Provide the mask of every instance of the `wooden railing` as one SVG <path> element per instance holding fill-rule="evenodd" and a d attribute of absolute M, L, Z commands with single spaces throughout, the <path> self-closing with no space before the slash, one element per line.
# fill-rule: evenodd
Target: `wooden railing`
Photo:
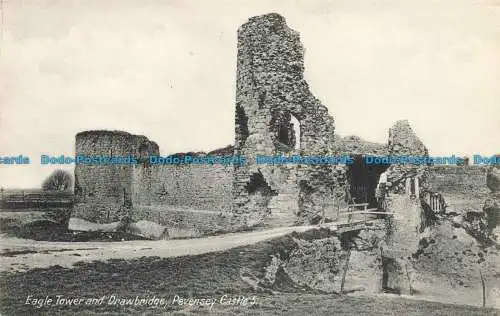
<path fill-rule="evenodd" d="M 443 211 L 445 206 L 443 202 L 443 198 L 442 198 L 441 194 L 437 193 L 431 193 L 429 194 L 428 203 L 429 205 L 434 212 L 439 212 Z"/>
<path fill-rule="evenodd" d="M 391 216 L 395 214 L 391 212 L 385 212 L 381 211 L 377 208 L 368 208 L 369 203 L 359 203 L 357 204 L 349 204 L 347 208 L 339 212 L 339 217 L 343 218 L 347 217 L 347 228 L 352 225 L 353 230 L 359 229 L 360 223 L 362 228 L 365 228 L 369 226 L 368 223 L 372 220 L 376 220 L 368 217 L 371 215 L 380 215 Z M 353 221 L 354 215 L 362 215 L 361 219 L 357 221 Z"/>
<path fill-rule="evenodd" d="M 72 205 L 74 201 L 74 197 L 73 192 L 66 192 L 54 191 L 40 192 L 21 191 L 17 192 L 0 192 L 0 207 L 6 209 L 32 208 L 37 207 L 67 207 Z"/>

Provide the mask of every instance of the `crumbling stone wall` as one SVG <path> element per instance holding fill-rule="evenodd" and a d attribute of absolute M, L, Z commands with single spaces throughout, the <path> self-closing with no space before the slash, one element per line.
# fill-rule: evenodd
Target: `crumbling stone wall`
<path fill-rule="evenodd" d="M 352 135 L 348 136 L 342 137 L 336 134 L 334 138 L 333 150 L 336 155 L 340 156 L 345 155 L 363 155 L 384 156 L 388 155 L 388 149 L 386 144 L 376 143 L 367 141 L 357 136 Z"/>
<path fill-rule="evenodd" d="M 500 242 L 500 166 L 496 165 L 497 166 L 491 166 L 487 175 L 487 186 L 491 191 L 488 195 L 487 199 L 485 200 L 484 211 L 485 212 L 488 225 L 487 226 L 488 231 L 496 241 L 497 243 Z"/>
<path fill-rule="evenodd" d="M 73 212 L 73 216 L 99 223 L 107 223 L 120 220 L 130 210 L 132 198 L 132 178 L 134 165 L 130 164 L 75 164 L 75 204 Z M 92 157 L 100 156 L 121 157 L 133 156 L 140 160 L 150 155 L 159 154 L 158 145 L 144 136 L 134 135 L 120 131 L 112 131 L 98 130 L 81 132 L 76 135 L 75 154 Z"/>
<path fill-rule="evenodd" d="M 328 115 L 328 110 L 311 93 L 303 75 L 304 69 L 304 50 L 299 38 L 299 34 L 287 26 L 284 18 L 278 14 L 272 13 L 250 18 L 238 31 L 237 86 L 236 96 L 235 139 L 235 154 L 247 156 L 249 161 L 254 161 L 257 155 L 297 154 L 306 155 L 326 155 L 333 141 L 334 129 L 333 119 Z M 316 222 L 324 206 L 323 201 L 331 198 L 333 182 L 332 168 L 328 166 L 301 166 L 297 167 L 260 165 L 250 163 L 243 166 L 236 166 L 233 188 L 233 211 L 238 219 L 238 224 L 250 226 L 262 222 L 269 212 L 269 203 L 273 197 L 288 194 L 296 206 L 295 210 L 299 222 Z M 292 123 L 295 119 L 300 125 L 300 138 L 295 135 Z"/>
<path fill-rule="evenodd" d="M 395 155 L 405 155 L 424 156 L 428 156 L 428 150 L 412 129 L 410 125 L 408 120 L 399 120 L 389 129 L 388 148 L 390 154 Z"/>
<path fill-rule="evenodd" d="M 428 150 L 412 129 L 408 121 L 406 120 L 399 120 L 389 129 L 388 148 L 388 152 L 390 156 L 409 156 L 424 157 L 428 156 Z M 387 171 L 387 178 L 390 185 L 389 187 L 391 192 L 396 193 L 405 193 L 405 182 L 407 178 L 418 178 L 421 188 L 424 189 L 427 181 L 426 166 L 408 165 L 400 165 L 391 165 Z"/>

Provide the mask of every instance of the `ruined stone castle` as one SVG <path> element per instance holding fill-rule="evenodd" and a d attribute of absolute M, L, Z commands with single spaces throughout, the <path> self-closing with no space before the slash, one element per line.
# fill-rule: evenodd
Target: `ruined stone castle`
<path fill-rule="evenodd" d="M 304 77 L 304 50 L 297 32 L 289 28 L 282 16 L 273 13 L 251 18 L 238 29 L 238 43 L 234 145 L 208 153 L 246 156 L 249 163 L 242 165 L 150 165 L 145 157 L 160 154 L 158 145 L 145 137 L 118 131 L 86 131 L 76 135 L 76 155 L 134 156 L 139 160 L 137 165 L 76 165 L 75 170 L 75 203 L 73 216 L 97 223 L 111 223 L 126 219 L 132 222 L 146 221 L 153 222 L 173 230 L 186 231 L 192 236 L 239 230 L 261 225 L 268 227 L 315 223 L 341 203 L 346 203 L 345 195 L 350 194 L 355 202 L 375 203 L 375 190 L 380 174 L 386 170 L 388 176 L 389 190 L 394 193 L 405 193 L 410 178 L 414 192 L 417 185 L 420 190 L 427 190 L 427 167 L 397 166 L 365 166 L 361 159 L 361 155 L 406 155 L 427 156 L 428 151 L 406 121 L 398 121 L 390 130 L 387 144 L 368 143 L 356 137 L 340 137 L 334 134 L 334 121 L 325 105 L 313 96 Z M 316 156 L 348 154 L 354 157 L 353 165 L 259 165 L 254 163 L 256 155 L 293 155 Z"/>

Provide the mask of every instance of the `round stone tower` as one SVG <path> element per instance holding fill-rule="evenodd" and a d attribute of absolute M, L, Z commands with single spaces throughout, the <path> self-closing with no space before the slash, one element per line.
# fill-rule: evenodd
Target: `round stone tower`
<path fill-rule="evenodd" d="M 86 131 L 76 134 L 75 157 L 81 157 L 80 163 L 75 163 L 75 204 L 72 216 L 98 223 L 106 223 L 118 221 L 131 210 L 132 197 L 132 173 L 135 164 L 146 163 L 144 159 L 150 155 L 159 155 L 158 145 L 144 136 L 130 134 L 126 132 L 116 131 L 98 130 L 94 131 Z M 91 159 L 97 160 L 105 157 L 111 160 L 104 163 L 96 161 L 91 163 Z"/>

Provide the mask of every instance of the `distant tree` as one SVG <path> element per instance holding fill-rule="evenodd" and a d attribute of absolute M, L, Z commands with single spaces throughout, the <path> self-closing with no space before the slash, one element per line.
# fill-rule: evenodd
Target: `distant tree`
<path fill-rule="evenodd" d="M 62 170 L 55 170 L 43 181 L 42 186 L 42 191 L 64 191 L 71 190 L 73 181 L 72 176 L 68 171 Z"/>

